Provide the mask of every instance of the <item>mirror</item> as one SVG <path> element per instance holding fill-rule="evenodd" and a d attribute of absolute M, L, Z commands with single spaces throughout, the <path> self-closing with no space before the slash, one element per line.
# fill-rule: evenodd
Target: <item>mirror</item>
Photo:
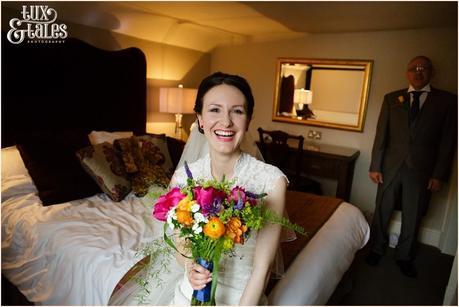
<path fill-rule="evenodd" d="M 363 131 L 373 60 L 337 60 L 290 58 L 278 58 L 272 120 L 277 121 L 355 131 Z"/>

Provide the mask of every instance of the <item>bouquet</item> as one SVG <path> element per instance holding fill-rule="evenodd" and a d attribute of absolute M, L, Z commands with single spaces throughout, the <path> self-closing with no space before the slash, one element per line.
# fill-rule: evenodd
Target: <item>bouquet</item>
<path fill-rule="evenodd" d="M 187 178 L 186 186 L 180 187 L 175 187 L 159 197 L 156 202 L 153 209 L 153 216 L 157 219 L 164 222 L 164 239 L 168 245 L 179 252 L 173 241 L 168 234 L 168 229 L 172 230 L 186 241 L 188 247 L 191 252 L 191 256 L 181 254 L 185 257 L 190 258 L 212 272 L 212 281 L 208 283 L 204 289 L 194 291 L 191 301 L 191 305 L 215 305 L 215 295 L 217 287 L 219 263 L 222 253 L 231 253 L 235 244 L 244 244 L 253 230 L 259 230 L 268 222 L 283 225 L 304 235 L 304 230 L 300 227 L 277 215 L 266 207 L 264 203 L 265 194 L 254 194 L 239 186 L 232 187 L 235 181 L 227 181 L 223 177 L 222 181 L 194 179 L 188 166 L 185 162 Z"/>

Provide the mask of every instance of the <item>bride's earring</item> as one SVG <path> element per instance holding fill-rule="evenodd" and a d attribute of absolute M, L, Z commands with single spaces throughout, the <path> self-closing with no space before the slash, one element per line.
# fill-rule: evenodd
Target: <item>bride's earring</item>
<path fill-rule="evenodd" d="M 199 118 L 197 118 L 198 127 L 198 131 L 202 134 L 204 134 L 204 130 L 203 129 L 204 125 L 199 121 Z"/>

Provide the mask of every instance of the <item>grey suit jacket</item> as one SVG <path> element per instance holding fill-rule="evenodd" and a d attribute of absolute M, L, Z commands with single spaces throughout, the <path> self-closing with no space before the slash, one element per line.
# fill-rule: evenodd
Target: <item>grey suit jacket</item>
<path fill-rule="evenodd" d="M 385 95 L 378 121 L 377 130 L 373 146 L 370 171 L 383 173 L 383 188 L 388 186 L 404 162 L 418 173 L 422 180 L 434 178 L 446 181 L 451 171 L 451 164 L 455 152 L 457 139 L 457 96 L 445 91 L 432 88 L 415 121 L 410 125 L 409 119 L 410 99 L 407 89 L 399 90 Z"/>

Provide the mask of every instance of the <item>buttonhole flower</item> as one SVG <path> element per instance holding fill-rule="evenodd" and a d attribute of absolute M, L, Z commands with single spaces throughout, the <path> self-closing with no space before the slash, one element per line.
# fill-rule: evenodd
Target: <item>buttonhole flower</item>
<path fill-rule="evenodd" d="M 404 96 L 403 95 L 399 95 L 401 96 L 398 96 L 398 102 L 401 104 L 403 104 L 405 100 Z"/>

